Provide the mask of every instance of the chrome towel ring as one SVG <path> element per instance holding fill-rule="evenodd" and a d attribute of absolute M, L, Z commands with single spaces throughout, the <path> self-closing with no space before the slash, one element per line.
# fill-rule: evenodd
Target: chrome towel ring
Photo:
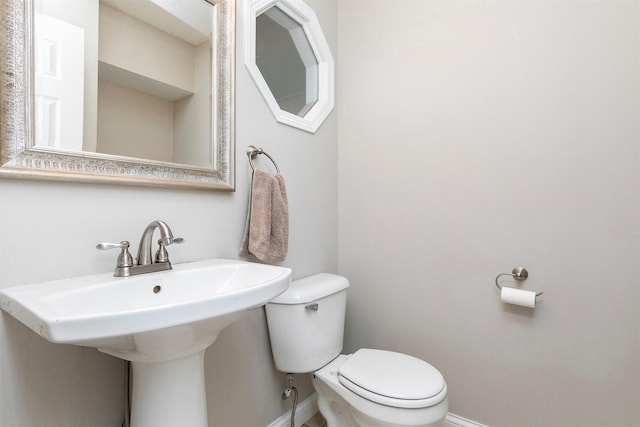
<path fill-rule="evenodd" d="M 261 154 L 266 156 L 274 165 L 278 174 L 280 173 L 279 167 L 273 158 L 261 148 L 251 145 L 247 147 L 247 153 L 249 161 L 251 167 L 255 172 L 255 167 L 252 161 L 254 158 Z"/>

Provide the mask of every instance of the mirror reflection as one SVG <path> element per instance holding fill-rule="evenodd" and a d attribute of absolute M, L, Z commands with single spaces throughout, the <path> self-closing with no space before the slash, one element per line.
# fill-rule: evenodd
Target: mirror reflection
<path fill-rule="evenodd" d="M 214 25 L 214 7 L 204 0 L 36 0 L 34 4 L 35 146 L 65 151 L 82 151 L 210 168 L 215 164 L 213 144 L 212 101 L 212 40 Z"/>
<path fill-rule="evenodd" d="M 285 111 L 303 118 L 318 100 L 319 72 L 319 64 L 302 25 L 293 19 L 275 5 L 256 17 L 255 61 L 258 68 L 280 108 Z"/>

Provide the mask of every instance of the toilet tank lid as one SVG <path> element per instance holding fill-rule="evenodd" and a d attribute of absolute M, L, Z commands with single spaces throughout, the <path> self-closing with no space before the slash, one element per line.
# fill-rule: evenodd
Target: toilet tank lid
<path fill-rule="evenodd" d="M 344 277 L 338 275 L 327 273 L 320 273 L 305 278 L 292 281 L 290 287 L 284 292 L 269 302 L 276 304 L 301 304 L 308 303 L 344 290 L 348 288 L 349 284 L 348 280 Z"/>

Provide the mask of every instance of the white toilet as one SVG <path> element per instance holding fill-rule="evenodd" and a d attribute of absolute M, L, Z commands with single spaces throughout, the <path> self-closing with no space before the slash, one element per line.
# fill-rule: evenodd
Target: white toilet
<path fill-rule="evenodd" d="M 350 355 L 342 355 L 346 297 L 349 282 L 346 278 L 332 274 L 322 273 L 292 282 L 289 289 L 266 305 L 266 312 L 270 338 L 276 368 L 283 373 L 313 373 L 313 384 L 318 396 L 318 406 L 329 427 L 376 426 L 440 426 L 448 411 L 447 387 L 443 377 L 438 370 L 426 362 L 408 355 L 383 350 L 361 349 Z"/>

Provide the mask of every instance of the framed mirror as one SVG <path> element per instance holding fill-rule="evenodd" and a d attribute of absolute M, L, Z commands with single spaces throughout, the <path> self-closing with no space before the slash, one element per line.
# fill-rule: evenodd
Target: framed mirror
<path fill-rule="evenodd" d="M 325 120 L 334 107 L 334 65 L 331 53 L 317 18 L 312 9 L 301 0 L 249 0 L 245 25 L 246 33 L 245 64 L 253 80 L 277 121 L 309 132 L 314 133 Z"/>
<path fill-rule="evenodd" d="M 0 168 L 0 177 L 116 183 L 183 188 L 234 190 L 234 102 L 235 0 L 1 0 L 0 5 Z"/>

